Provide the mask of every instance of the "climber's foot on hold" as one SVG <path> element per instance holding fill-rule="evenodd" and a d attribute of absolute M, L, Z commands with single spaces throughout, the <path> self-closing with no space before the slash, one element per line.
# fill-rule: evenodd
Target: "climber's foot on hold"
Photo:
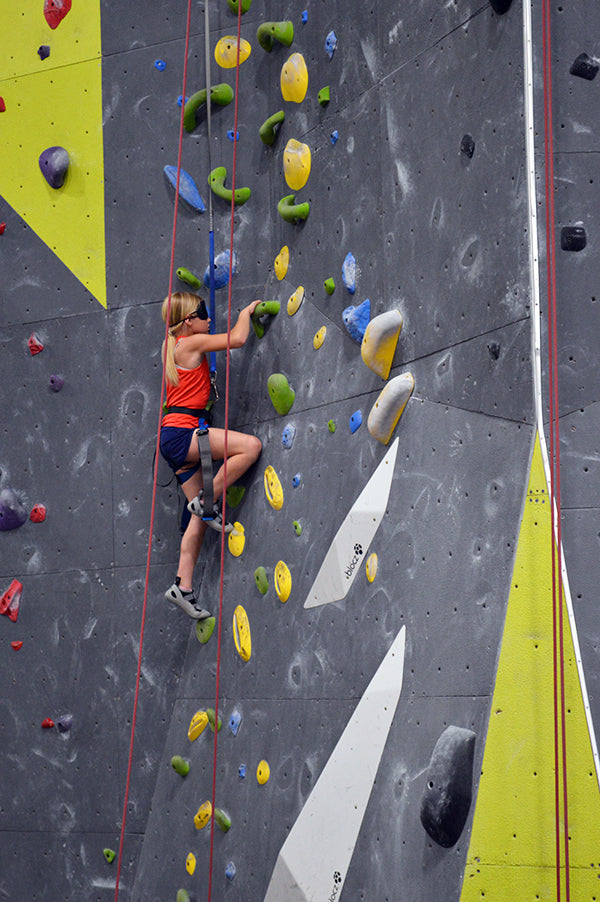
<path fill-rule="evenodd" d="M 196 601 L 193 590 L 182 590 L 180 587 L 180 577 L 177 577 L 175 581 L 165 593 L 165 598 L 169 601 L 177 605 L 194 620 L 203 620 L 211 616 L 209 611 L 201 608 Z"/>
<path fill-rule="evenodd" d="M 213 515 L 212 519 L 205 519 L 204 521 L 209 527 L 218 532 L 230 533 L 233 529 L 233 525 L 229 522 L 223 523 L 222 514 L 220 504 L 217 503 L 213 509 Z M 204 508 L 201 494 L 190 501 L 187 506 L 188 511 L 192 514 L 200 518 L 204 519 Z"/>

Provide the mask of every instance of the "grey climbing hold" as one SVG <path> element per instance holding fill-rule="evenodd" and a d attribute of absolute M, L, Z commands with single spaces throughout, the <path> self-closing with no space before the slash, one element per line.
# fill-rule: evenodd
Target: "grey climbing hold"
<path fill-rule="evenodd" d="M 450 725 L 440 736 L 433 751 L 427 777 L 427 785 L 422 798 L 420 816 L 423 827 L 431 838 L 442 847 L 449 848 L 457 842 L 464 828 L 471 804 L 474 751 L 476 735 L 473 731 Z"/>
<path fill-rule="evenodd" d="M 581 226 L 574 226 L 572 227 L 564 227 L 561 231 L 561 249 L 572 252 L 578 252 L 584 249 L 587 243 L 587 238 L 585 228 Z"/>
<path fill-rule="evenodd" d="M 27 519 L 28 513 L 24 506 L 13 490 L 9 488 L 6 488 L 0 492 L 0 531 L 8 531 L 16 529 L 22 526 Z"/>
<path fill-rule="evenodd" d="M 46 59 L 50 56 L 50 46 L 46 45 L 41 45 L 38 49 L 37 53 L 42 61 Z"/>
<path fill-rule="evenodd" d="M 65 148 L 58 146 L 54 146 L 48 148 L 42 152 L 39 158 L 39 167 L 44 177 L 52 189 L 58 189 L 63 186 L 69 167 L 70 161 L 68 152 Z"/>
<path fill-rule="evenodd" d="M 357 343 L 361 344 L 370 319 L 370 299 L 367 299 L 356 307 L 351 305 L 344 310 L 342 315 L 343 321 L 350 335 Z"/>
<path fill-rule="evenodd" d="M 460 152 L 470 160 L 473 156 L 475 148 L 475 143 L 473 138 L 470 134 L 466 134 L 462 137 L 460 148 Z"/>
<path fill-rule="evenodd" d="M 599 67 L 598 64 L 584 52 L 576 57 L 570 68 L 570 74 L 590 81 L 594 79 L 598 71 Z"/>

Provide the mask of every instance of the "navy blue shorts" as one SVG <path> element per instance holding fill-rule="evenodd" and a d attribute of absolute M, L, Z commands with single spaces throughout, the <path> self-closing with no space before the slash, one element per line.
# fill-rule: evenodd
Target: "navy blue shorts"
<path fill-rule="evenodd" d="M 160 443 L 160 450 L 163 457 L 174 472 L 180 469 L 184 466 L 192 440 L 196 432 L 196 428 L 187 428 L 166 426 L 161 428 Z M 199 426 L 200 430 L 206 428 L 206 423 L 203 419 L 199 419 Z"/>

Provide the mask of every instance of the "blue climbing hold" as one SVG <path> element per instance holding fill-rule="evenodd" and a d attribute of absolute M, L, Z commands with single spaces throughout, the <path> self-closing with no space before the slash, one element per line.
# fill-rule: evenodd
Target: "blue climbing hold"
<path fill-rule="evenodd" d="M 354 256 L 350 251 L 346 256 L 346 257 L 342 266 L 342 276 L 343 282 L 350 294 L 354 294 L 356 287 L 356 261 Z"/>
<path fill-rule="evenodd" d="M 214 266 L 214 281 L 215 289 L 219 289 L 227 285 L 229 281 L 230 261 L 230 251 L 223 251 L 215 257 Z M 208 289 L 210 282 L 210 263 L 205 270 L 203 280 L 204 284 Z M 237 269 L 237 257 L 235 251 L 233 252 L 231 269 L 234 274 Z"/>
<path fill-rule="evenodd" d="M 240 779 L 245 779 L 246 775 L 247 768 L 245 764 L 240 764 L 238 770 L 238 775 Z"/>
<path fill-rule="evenodd" d="M 308 10 L 305 9 L 302 13 L 301 16 L 301 20 L 304 25 L 308 20 Z"/>
<path fill-rule="evenodd" d="M 226 877 L 229 881 L 233 881 L 235 877 L 237 872 L 235 864 L 231 861 L 226 865 L 225 872 Z"/>
<path fill-rule="evenodd" d="M 235 708 L 229 719 L 228 726 L 231 732 L 234 736 L 238 736 L 237 735 L 242 718 L 241 713 Z"/>
<path fill-rule="evenodd" d="M 291 449 L 295 438 L 296 432 L 296 427 L 290 423 L 285 426 L 283 430 L 282 437 L 282 444 L 285 449 Z"/>
<path fill-rule="evenodd" d="M 302 474 L 299 473 L 295 474 L 292 480 L 292 484 L 294 488 L 298 487 L 301 481 L 301 475 Z"/>
<path fill-rule="evenodd" d="M 154 64 L 155 68 L 159 71 L 163 71 L 166 67 L 166 63 L 165 61 L 161 59 L 157 59 Z"/>
<path fill-rule="evenodd" d="M 330 60 L 331 60 L 334 54 L 335 50 L 337 46 L 337 38 L 334 31 L 332 29 L 327 36 L 325 42 L 325 49 Z"/>
<path fill-rule="evenodd" d="M 185 102 L 183 96 L 184 95 L 179 95 L 178 98 L 177 103 L 180 108 L 182 106 L 186 103 L 189 98 L 185 98 Z"/>
<path fill-rule="evenodd" d="M 349 427 L 352 434 L 356 432 L 360 427 L 362 423 L 362 411 L 358 410 L 352 414 L 349 420 Z"/>
<path fill-rule="evenodd" d="M 227 136 L 229 140 L 233 143 L 234 141 L 234 133 L 233 129 L 229 129 L 228 131 L 227 129 Z M 235 140 L 239 142 L 239 130 L 235 132 Z"/>
<path fill-rule="evenodd" d="M 350 335 L 357 343 L 361 344 L 365 332 L 370 319 L 370 300 L 366 299 L 363 303 L 356 307 L 351 305 L 344 310 L 342 315 L 344 323 Z"/>
<path fill-rule="evenodd" d="M 206 208 L 199 191 L 193 179 L 185 170 L 180 169 L 179 192 L 179 197 L 195 210 L 200 213 L 204 212 Z M 177 166 L 167 165 L 164 168 L 165 176 L 174 189 L 176 189 L 177 183 Z"/>
<path fill-rule="evenodd" d="M 332 145 L 335 145 L 339 137 L 338 131 L 336 130 L 335 130 L 331 133 L 330 138 Z"/>

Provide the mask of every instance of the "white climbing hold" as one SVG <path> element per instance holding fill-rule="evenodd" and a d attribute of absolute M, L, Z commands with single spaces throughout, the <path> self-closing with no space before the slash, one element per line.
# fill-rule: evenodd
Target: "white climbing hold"
<path fill-rule="evenodd" d="M 383 389 L 370 412 L 367 423 L 368 430 L 371 435 L 383 444 L 387 444 L 405 408 L 414 388 L 414 379 L 411 373 L 404 373 L 391 380 Z"/>

